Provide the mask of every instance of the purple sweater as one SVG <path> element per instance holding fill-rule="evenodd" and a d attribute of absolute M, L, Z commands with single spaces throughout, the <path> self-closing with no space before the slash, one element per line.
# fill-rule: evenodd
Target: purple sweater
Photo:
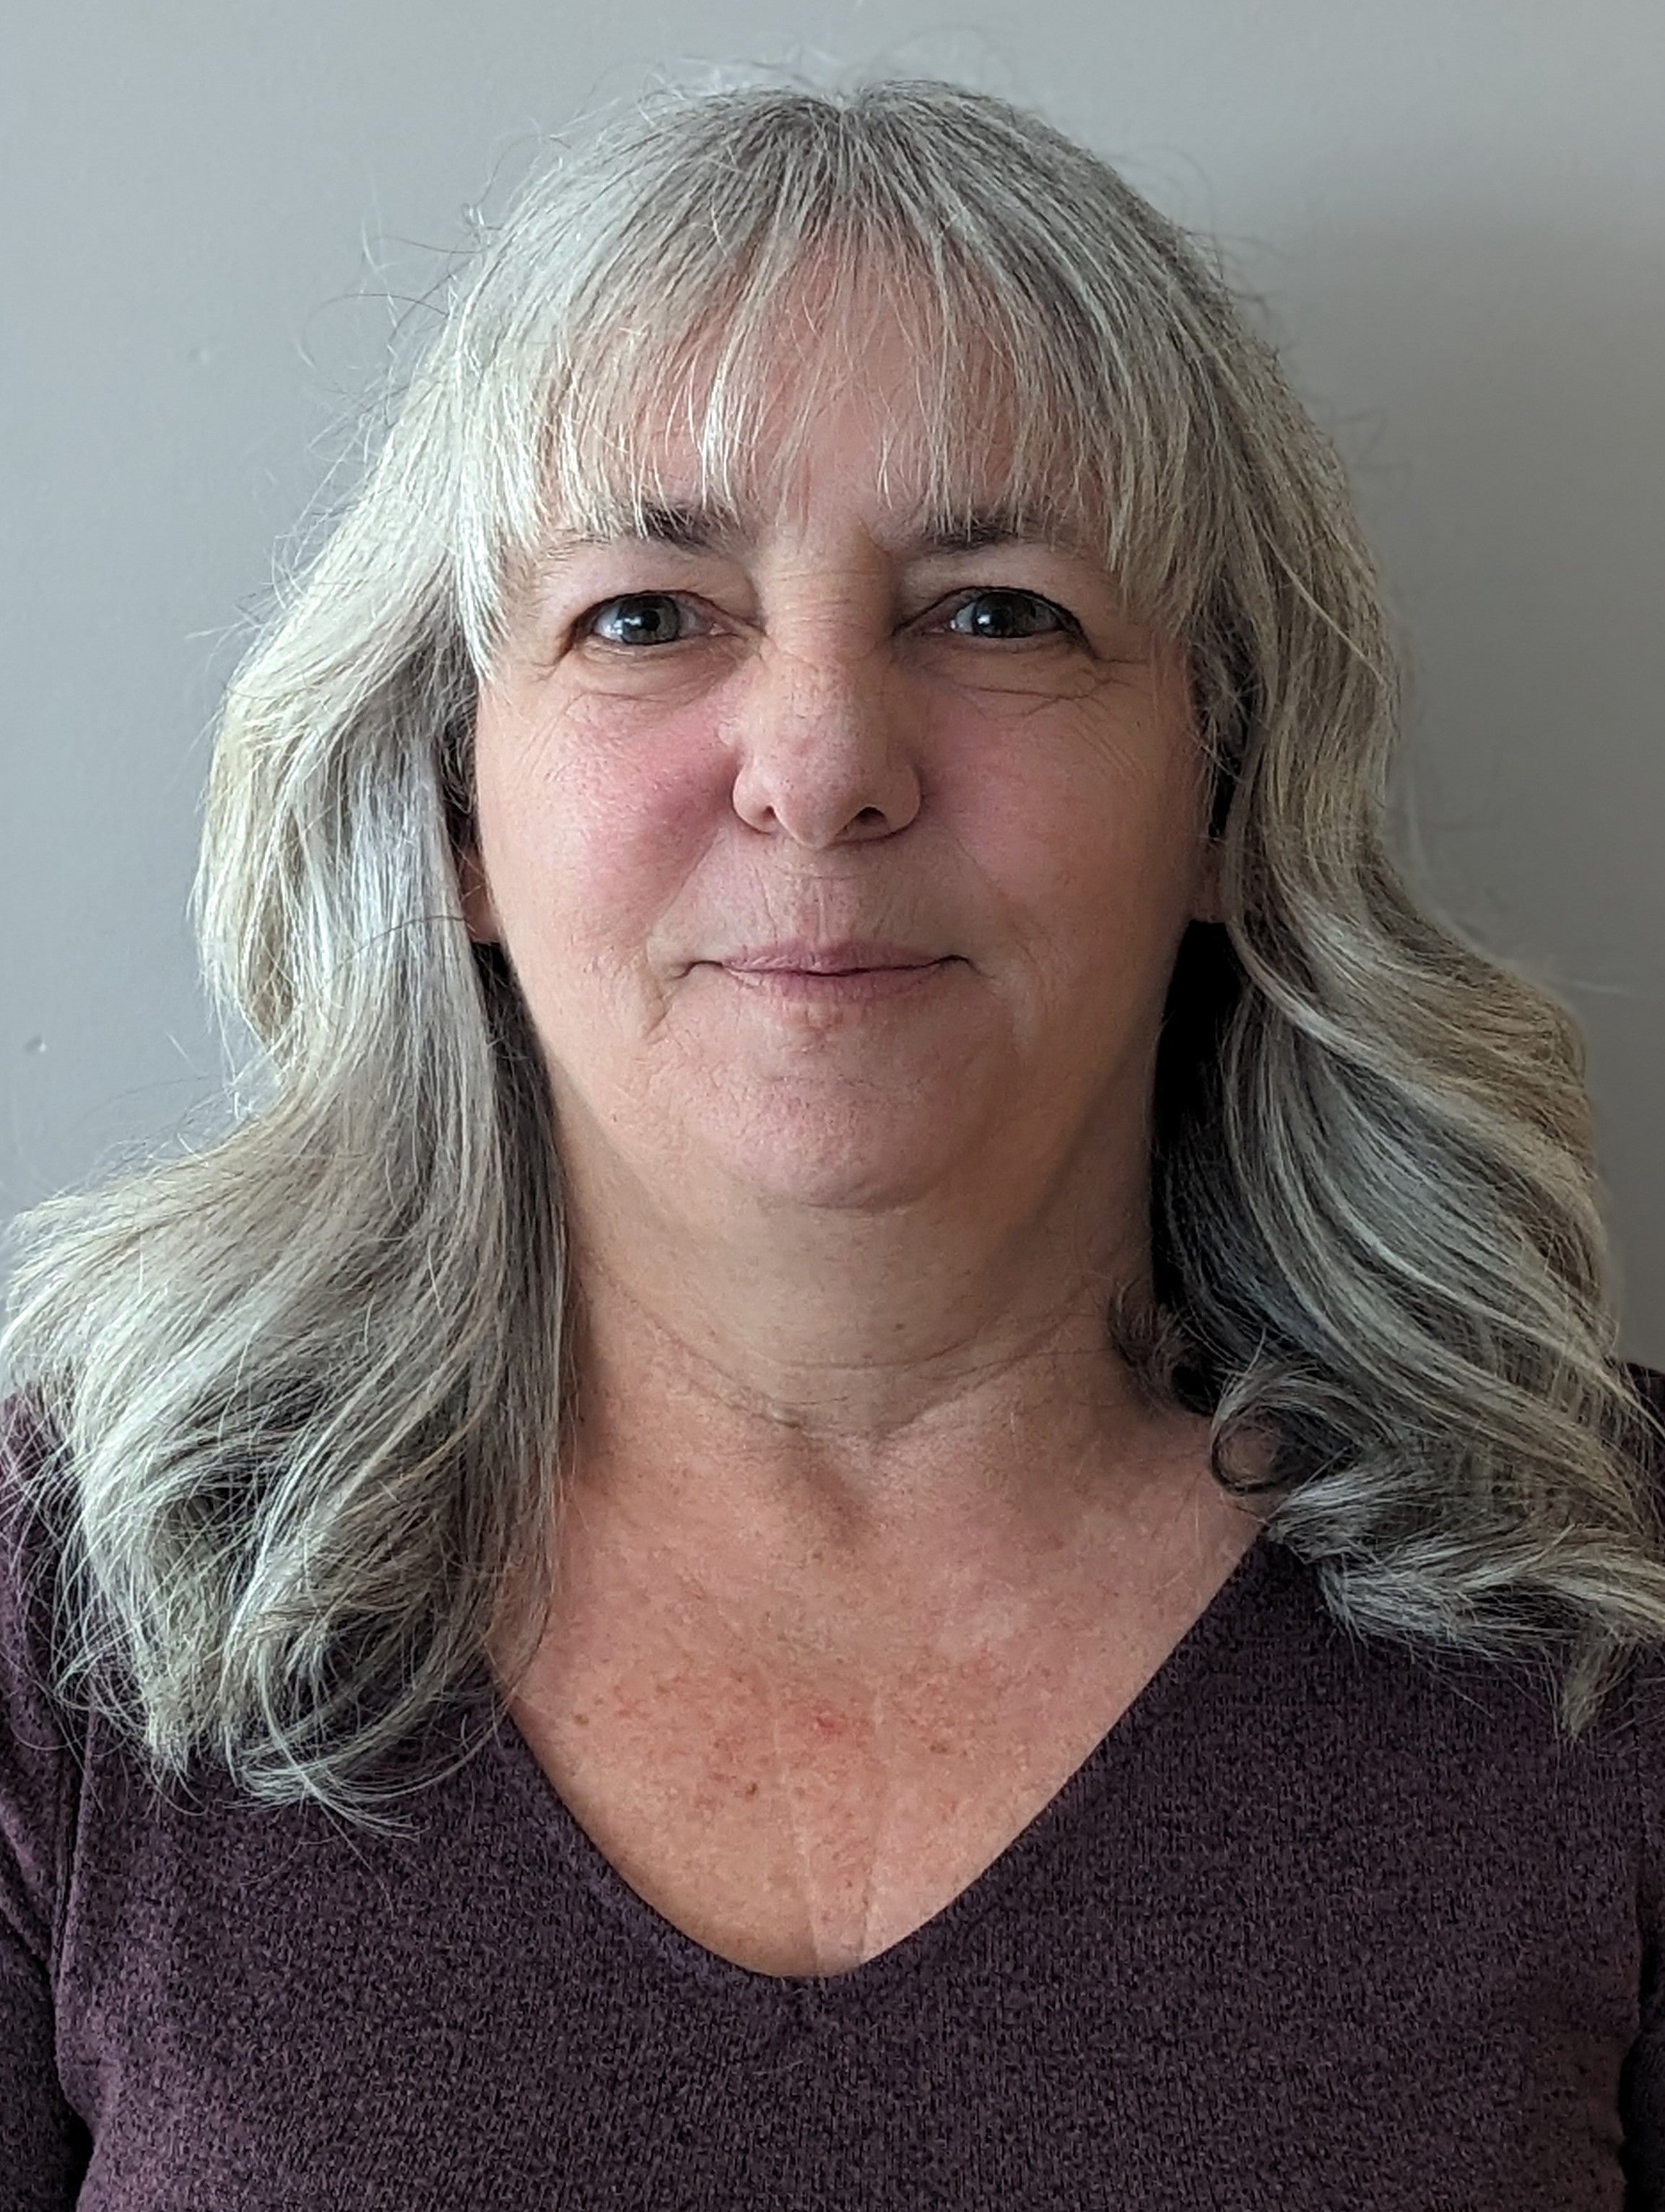
<path fill-rule="evenodd" d="M 470 1764 L 402 1806 L 410 1833 L 378 1838 L 307 1808 L 257 1808 L 207 1770 L 187 1792 L 155 1793 L 101 1726 L 70 1731 L 41 1692 L 44 1621 L 21 1607 L 15 1546 L 31 1542 L 10 1480 L 0 1484 L 0 2205 L 5 2212 L 452 2212 L 630 2207 L 659 2212 L 1018 2212 L 1018 2208 L 1192 2208 L 1203 2212 L 1580 2212 L 1665 2206 L 1665 1652 L 1639 1661 L 1577 1747 L 1557 1745 L 1547 1690 L 1513 1670 L 1345 1632 L 1327 1614 L 1308 1569 L 1261 1538 L 1134 1704 L 1017 1841 L 930 1923 L 856 1969 L 827 1978 L 763 1975 L 715 1957 L 637 1898 L 577 1826 L 506 1716 Z M 483 1668 L 476 1711 L 495 1710 Z"/>

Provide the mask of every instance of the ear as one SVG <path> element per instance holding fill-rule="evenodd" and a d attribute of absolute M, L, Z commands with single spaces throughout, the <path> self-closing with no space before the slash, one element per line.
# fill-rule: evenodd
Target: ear
<path fill-rule="evenodd" d="M 463 844 L 456 849 L 457 872 L 463 913 L 471 939 L 477 943 L 501 942 L 501 931 L 479 855 L 472 844 Z"/>

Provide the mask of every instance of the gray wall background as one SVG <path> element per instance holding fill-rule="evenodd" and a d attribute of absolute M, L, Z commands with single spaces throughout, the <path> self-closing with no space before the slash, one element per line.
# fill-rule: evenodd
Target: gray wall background
<path fill-rule="evenodd" d="M 185 915 L 213 702 L 289 540 L 351 440 L 355 405 L 483 204 L 489 213 L 569 118 L 700 59 L 949 76 L 1031 105 L 1113 160 L 1170 214 L 1218 234 L 1349 465 L 1408 641 L 1414 696 L 1404 771 L 1424 887 L 1468 933 L 1546 978 L 1584 1024 L 1630 1356 L 1665 1366 L 1665 1173 L 1657 1138 L 1665 1081 L 1665 744 L 1658 647 L 1665 616 L 1665 9 L 1653 0 L 1047 0 L 962 6 L 621 0 L 598 10 L 544 0 L 14 0 L 0 69 L 8 344 L 3 486 L 5 867 L 0 873 L 0 1215 L 213 1119 L 222 1067 L 198 990 Z"/>

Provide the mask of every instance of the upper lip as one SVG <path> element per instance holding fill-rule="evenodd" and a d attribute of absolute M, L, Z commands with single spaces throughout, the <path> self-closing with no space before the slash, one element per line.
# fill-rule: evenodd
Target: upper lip
<path fill-rule="evenodd" d="M 793 939 L 745 948 L 724 957 L 720 964 L 733 969 L 762 971 L 773 970 L 829 974 L 870 969 L 902 968 L 931 964 L 942 957 L 917 947 L 886 940 L 852 939 L 829 943 Z"/>

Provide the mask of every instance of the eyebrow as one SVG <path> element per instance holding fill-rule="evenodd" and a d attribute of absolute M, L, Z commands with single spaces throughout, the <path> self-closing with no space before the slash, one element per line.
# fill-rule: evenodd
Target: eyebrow
<path fill-rule="evenodd" d="M 724 550 L 744 542 L 747 533 L 738 513 L 714 501 L 644 502 L 640 509 L 622 504 L 606 510 L 595 526 L 557 531 L 553 536 L 546 557 L 556 563 L 582 549 L 621 542 L 661 544 L 685 550 Z M 1060 516 L 1025 516 L 1007 504 L 924 516 L 898 550 L 905 555 L 966 552 L 996 544 L 1018 543 L 1048 544 L 1076 550 L 1076 532 L 1065 526 Z"/>

